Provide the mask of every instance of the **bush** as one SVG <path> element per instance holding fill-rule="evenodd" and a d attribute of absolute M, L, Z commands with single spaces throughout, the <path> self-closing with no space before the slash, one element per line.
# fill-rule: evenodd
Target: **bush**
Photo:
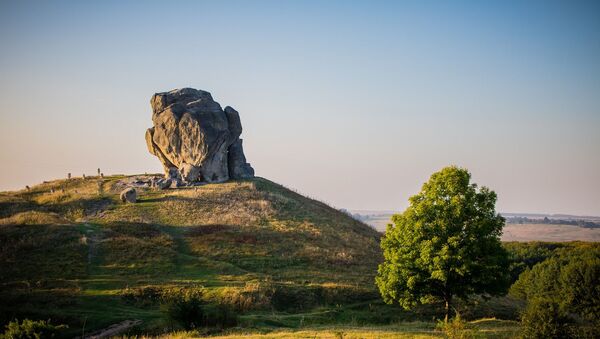
<path fill-rule="evenodd" d="M 558 303 L 542 298 L 530 300 L 521 318 L 522 328 L 522 338 L 563 338 L 570 337 L 570 325 L 571 321 L 561 309 Z"/>
<path fill-rule="evenodd" d="M 448 322 L 439 321 L 436 328 L 444 333 L 447 338 L 452 339 L 467 339 L 476 338 L 477 332 L 475 329 L 467 329 L 467 322 L 463 321 L 459 313 L 456 311 L 456 316 Z"/>
<path fill-rule="evenodd" d="M 227 305 L 234 310 L 241 313 L 251 310 L 269 309 L 271 305 L 274 288 L 270 282 L 261 282 L 253 281 L 251 282 L 247 282 L 243 288 L 235 287 L 226 287 L 215 291 L 208 295 L 208 300 L 214 301 L 218 304 Z"/>
<path fill-rule="evenodd" d="M 211 327 L 224 328 L 237 325 L 237 315 L 228 305 L 220 304 L 208 304 L 203 299 L 203 289 L 188 289 L 182 288 L 180 289 L 172 289 L 162 295 L 161 307 L 171 321 L 176 323 L 186 330 L 190 330 L 205 327 Z"/>
<path fill-rule="evenodd" d="M 122 299 L 127 303 L 136 305 L 142 307 L 154 305 L 160 302 L 163 298 L 163 294 L 165 293 L 165 289 L 159 286 L 141 286 L 143 287 L 127 288 L 122 290 L 120 294 Z"/>
<path fill-rule="evenodd" d="M 202 295 L 200 290 L 182 289 L 178 293 L 174 293 L 168 296 L 163 302 L 162 307 L 168 318 L 172 321 L 177 323 L 185 329 L 189 330 L 202 326 L 205 316 L 203 306 Z"/>
<path fill-rule="evenodd" d="M 35 321 L 28 319 L 24 319 L 20 324 L 17 318 L 17 320 L 9 322 L 4 333 L 0 337 L 4 339 L 29 339 L 52 338 L 62 329 L 69 328 L 65 325 L 52 325 L 49 320 L 47 321 L 39 320 L 41 321 Z"/>

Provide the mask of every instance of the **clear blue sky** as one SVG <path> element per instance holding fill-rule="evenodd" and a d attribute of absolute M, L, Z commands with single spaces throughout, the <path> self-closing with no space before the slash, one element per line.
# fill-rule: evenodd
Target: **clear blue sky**
<path fill-rule="evenodd" d="M 0 189 L 14 189 L 49 179 L 94 172 L 98 166 L 106 173 L 161 172 L 160 162 L 146 151 L 144 130 L 151 126 L 150 95 L 182 86 L 208 90 L 222 106 L 231 105 L 241 113 L 247 157 L 260 175 L 342 208 L 402 210 L 432 172 L 452 163 L 470 169 L 475 181 L 497 191 L 499 211 L 589 214 L 600 215 L 600 1 L 413 1 L 405 2 L 363 1 L 216 1 L 212 2 L 118 1 L 1 1 L 0 6 Z"/>

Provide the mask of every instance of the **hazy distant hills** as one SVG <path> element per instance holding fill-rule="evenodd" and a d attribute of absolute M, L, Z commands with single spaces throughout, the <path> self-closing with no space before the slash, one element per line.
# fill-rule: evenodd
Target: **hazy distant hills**
<path fill-rule="evenodd" d="M 557 242 L 566 241 L 591 241 L 600 242 L 600 217 L 592 216 L 582 216 L 562 214 L 509 213 L 501 213 L 507 220 L 502 239 L 504 241 L 553 241 Z M 387 224 L 391 223 L 391 219 L 392 215 L 399 212 L 389 211 L 363 210 L 351 210 L 347 212 L 355 218 L 364 222 L 381 232 L 385 231 Z"/>
<path fill-rule="evenodd" d="M 380 232 L 384 232 L 388 223 L 391 223 L 391 219 L 392 215 L 401 212 L 392 211 L 360 210 L 341 210 L 351 214 L 355 218 L 371 226 Z"/>

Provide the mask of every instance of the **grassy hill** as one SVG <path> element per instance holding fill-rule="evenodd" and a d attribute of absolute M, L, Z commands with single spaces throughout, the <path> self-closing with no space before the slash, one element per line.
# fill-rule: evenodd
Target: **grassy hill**
<path fill-rule="evenodd" d="M 297 312 L 323 305 L 363 301 L 376 297 L 373 280 L 377 264 L 380 260 L 379 234 L 369 227 L 322 203 L 302 196 L 277 184 L 262 178 L 195 187 L 164 190 L 137 187 L 139 202 L 135 204 L 122 204 L 117 195 L 133 177 L 115 176 L 111 177 L 51 181 L 26 190 L 0 193 L 0 282 L 3 286 L 0 313 L 3 323 L 12 318 L 52 319 L 81 329 L 85 320 L 89 329 L 95 329 L 126 319 L 142 319 L 146 328 L 163 326 L 163 316 L 158 306 L 128 302 L 151 290 L 203 286 L 207 298 L 232 304 L 241 311 L 263 310 Z"/>
<path fill-rule="evenodd" d="M 66 336 L 87 334 L 126 321 L 141 320 L 129 333 L 161 333 L 178 329 L 162 301 L 169 296 L 200 292 L 203 300 L 210 305 L 225 305 L 237 315 L 237 333 L 275 331 L 285 337 L 296 335 L 286 331 L 316 331 L 324 337 L 334 337 L 341 333 L 363 335 L 365 325 L 375 337 L 399 334 L 435 336 L 433 318 L 441 316 L 435 307 L 422 307 L 410 312 L 382 303 L 373 282 L 378 263 L 382 260 L 379 245 L 380 234 L 370 227 L 323 203 L 303 196 L 263 178 L 165 190 L 138 187 L 138 203 L 126 205 L 119 200 L 119 194 L 125 187 L 150 178 L 142 175 L 80 178 L 47 182 L 21 191 L 0 193 L 0 326 L 14 319 L 51 319 L 52 323 L 69 325 Z M 478 300 L 462 313 L 472 319 L 491 316 L 515 319 L 515 301 L 505 299 Z M 495 333 L 514 333 L 514 323 L 499 323 L 495 320 L 477 323 Z"/>

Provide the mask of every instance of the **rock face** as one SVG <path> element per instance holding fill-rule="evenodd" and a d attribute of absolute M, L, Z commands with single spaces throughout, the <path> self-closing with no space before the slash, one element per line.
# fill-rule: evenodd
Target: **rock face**
<path fill-rule="evenodd" d="M 120 193 L 120 198 L 122 202 L 127 203 L 135 203 L 137 200 L 137 193 L 135 189 L 133 188 L 127 188 Z"/>
<path fill-rule="evenodd" d="M 147 130 L 145 136 L 147 145 L 150 153 L 158 157 L 163 165 L 166 178 L 189 183 L 202 181 L 209 182 L 222 182 L 230 178 L 235 179 L 254 177 L 254 170 L 246 161 L 243 151 L 241 138 L 242 128 L 238 112 L 230 107 L 222 109 L 219 103 L 215 102 L 209 92 L 188 88 L 183 88 L 153 95 L 151 99 L 153 127 Z"/>

